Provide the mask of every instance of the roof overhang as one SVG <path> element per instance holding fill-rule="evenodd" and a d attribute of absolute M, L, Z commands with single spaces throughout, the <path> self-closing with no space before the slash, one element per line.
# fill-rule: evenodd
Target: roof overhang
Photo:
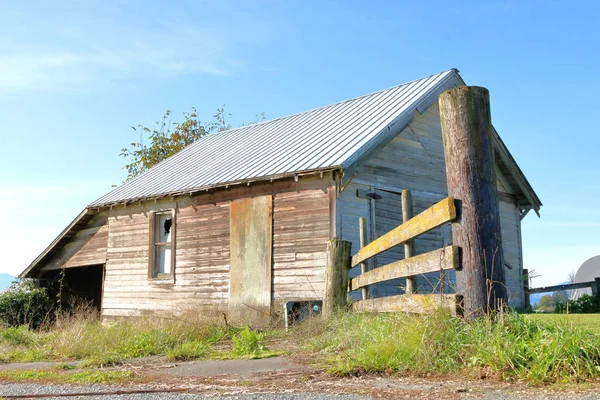
<path fill-rule="evenodd" d="M 286 173 L 257 177 L 241 180 L 226 182 L 220 182 L 215 184 L 183 190 L 168 192 L 153 196 L 147 196 L 106 203 L 97 205 L 92 205 L 88 206 L 90 210 L 100 211 L 102 209 L 110 208 L 115 206 L 131 204 L 146 201 L 151 201 L 169 198 L 174 198 L 185 195 L 197 195 L 205 192 L 209 192 L 218 189 L 228 189 L 241 186 L 249 186 L 256 183 L 272 182 L 284 179 L 293 178 L 297 181 L 301 177 L 319 175 L 322 177 L 327 173 L 342 170 L 342 165 L 307 170 L 297 171 Z"/>
<path fill-rule="evenodd" d="M 32 273 L 36 272 L 37 268 L 56 255 L 55 249 L 59 246 L 66 244 L 69 240 L 73 238 L 78 231 L 90 221 L 97 212 L 86 208 L 61 232 L 39 256 L 22 272 L 17 276 L 20 278 L 31 277 Z"/>

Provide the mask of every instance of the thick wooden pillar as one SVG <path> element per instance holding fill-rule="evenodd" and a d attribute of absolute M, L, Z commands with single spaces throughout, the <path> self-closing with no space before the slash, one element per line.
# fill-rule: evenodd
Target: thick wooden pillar
<path fill-rule="evenodd" d="M 451 89 L 440 95 L 439 102 L 447 176 L 448 194 L 457 200 L 458 208 L 458 219 L 452 226 L 453 242 L 461 248 L 462 269 L 456 272 L 457 294 L 464 295 L 464 314 L 467 319 L 477 317 L 496 309 L 507 300 L 504 272 L 504 263 L 498 202 L 496 190 L 496 179 L 494 171 L 494 158 L 491 133 L 491 121 L 488 90 L 481 87 L 464 86 Z"/>
<path fill-rule="evenodd" d="M 351 242 L 347 240 L 342 240 L 337 238 L 333 238 L 328 242 L 327 251 L 327 261 L 325 275 L 323 302 L 323 315 L 326 317 L 330 316 L 335 310 L 342 309 L 346 306 L 348 293 L 348 281 L 351 262 Z"/>

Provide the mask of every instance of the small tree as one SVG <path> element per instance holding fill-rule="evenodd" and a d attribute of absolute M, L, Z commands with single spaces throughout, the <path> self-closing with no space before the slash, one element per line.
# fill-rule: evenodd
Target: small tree
<path fill-rule="evenodd" d="M 534 308 L 536 310 L 546 312 L 550 312 L 554 311 L 555 308 L 554 301 L 553 297 L 551 295 L 547 294 L 547 295 L 542 296 L 539 301 Z"/>
<path fill-rule="evenodd" d="M 131 128 L 140 133 L 139 140 L 131 143 L 129 148 L 122 148 L 120 155 L 131 161 L 123 167 L 128 171 L 127 181 L 134 178 L 155 165 L 180 151 L 197 140 L 209 134 L 229 130 L 232 126 L 226 122 L 225 117 L 231 114 L 227 114 L 223 105 L 213 117 L 212 121 L 204 122 L 200 120 L 196 109 L 192 106 L 192 111 L 183 113 L 184 121 L 180 123 L 172 122 L 170 109 L 166 111 L 161 121 L 156 122 L 157 127 L 152 129 L 141 124 Z M 255 123 L 265 119 L 264 113 L 257 115 Z M 145 135 L 150 144 L 144 143 Z"/>
<path fill-rule="evenodd" d="M 559 305 L 563 305 L 567 303 L 569 300 L 569 296 L 566 290 L 561 290 L 553 293 L 552 296 L 554 303 L 555 306 Z"/>

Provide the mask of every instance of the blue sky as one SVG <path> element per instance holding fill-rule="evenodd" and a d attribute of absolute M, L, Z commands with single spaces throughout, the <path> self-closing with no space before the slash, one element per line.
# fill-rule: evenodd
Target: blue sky
<path fill-rule="evenodd" d="M 0 2 L 0 137 L 4 156 L 0 158 L 1 223 L 0 246 L 5 251 L 0 272 L 19 273 L 86 205 L 126 178 L 119 150 L 137 137 L 131 125 L 155 123 L 168 108 L 178 117 L 193 105 L 207 119 L 224 103 L 234 125 L 253 120 L 262 111 L 270 119 L 378 90 L 454 67 L 459 69 L 467 84 L 485 86 L 490 90 L 493 123 L 544 203 L 541 220 L 531 214 L 523 222 L 525 267 L 542 275 L 533 282 L 537 285 L 561 282 L 586 259 L 600 253 L 600 165 L 598 159 L 600 140 L 597 124 L 600 59 L 598 54 L 600 6 L 593 2 L 580 2 L 578 7 L 551 1 L 403 2 L 399 1 L 349 2 L 251 2 L 205 1 L 141 2 L 79 1 L 45 2 Z"/>

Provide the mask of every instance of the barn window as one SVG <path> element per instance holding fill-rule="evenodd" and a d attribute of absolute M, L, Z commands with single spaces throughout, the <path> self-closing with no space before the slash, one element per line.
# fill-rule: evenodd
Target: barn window
<path fill-rule="evenodd" d="M 175 219 L 173 210 L 156 212 L 150 214 L 150 241 L 149 274 L 149 278 L 167 278 L 172 276 L 174 271 L 174 239 Z"/>

